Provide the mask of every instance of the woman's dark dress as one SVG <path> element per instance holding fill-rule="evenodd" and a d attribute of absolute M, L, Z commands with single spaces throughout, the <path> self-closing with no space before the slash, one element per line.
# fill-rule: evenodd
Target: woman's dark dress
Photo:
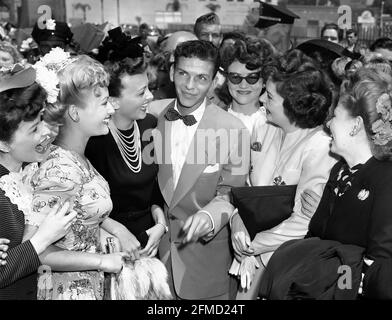
<path fill-rule="evenodd" d="M 113 137 L 111 133 L 106 136 L 92 137 L 89 141 L 86 150 L 86 156 L 97 170 L 109 183 L 111 196 L 113 203 L 113 210 L 110 215 L 110 217 L 126 226 L 140 241 L 144 247 L 148 239 L 147 234 L 144 232 L 155 224 L 151 214 L 151 206 L 154 204 L 162 206 L 163 201 L 157 181 L 158 165 L 154 163 L 148 164 L 142 160 L 142 166 L 139 173 L 135 173 L 130 170 L 124 161 Z M 140 137 L 147 136 L 146 141 L 142 141 L 142 150 L 147 153 L 147 150 L 151 149 L 150 159 L 153 159 L 152 138 L 151 134 L 152 129 L 156 127 L 157 121 L 154 116 L 147 114 L 146 118 L 137 121 L 140 132 Z M 126 131 L 121 131 L 124 135 L 128 136 L 133 132 L 133 128 Z"/>

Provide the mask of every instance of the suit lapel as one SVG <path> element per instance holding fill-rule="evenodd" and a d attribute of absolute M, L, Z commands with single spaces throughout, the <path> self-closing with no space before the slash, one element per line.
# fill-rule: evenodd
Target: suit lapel
<path fill-rule="evenodd" d="M 175 104 L 175 100 L 169 104 L 163 111 L 157 125 L 157 130 L 158 136 L 154 138 L 155 154 L 157 158 L 157 162 L 159 165 L 158 177 L 158 181 L 160 188 L 162 194 L 165 200 L 168 205 L 171 203 L 173 195 L 174 189 L 173 177 L 173 173 L 171 161 L 171 134 L 172 122 L 165 120 L 164 115 L 167 110 Z"/>
<path fill-rule="evenodd" d="M 207 105 L 203 116 L 200 122 L 190 145 L 176 188 L 172 200 L 170 204 L 170 208 L 175 207 L 178 203 L 188 192 L 195 183 L 208 164 L 207 160 L 211 152 L 215 152 L 219 147 L 212 144 L 212 150 L 208 150 L 204 148 L 205 142 L 202 134 L 200 137 L 202 141 L 197 141 L 198 131 L 209 129 L 214 129 L 214 121 L 212 109 L 209 105 Z M 199 158 L 203 159 L 198 165 L 198 152 L 202 152 L 205 154 L 199 154 Z M 209 145 L 210 149 L 211 145 Z"/>

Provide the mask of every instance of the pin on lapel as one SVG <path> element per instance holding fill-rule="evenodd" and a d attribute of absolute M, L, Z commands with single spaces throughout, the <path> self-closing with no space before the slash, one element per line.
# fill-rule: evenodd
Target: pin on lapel
<path fill-rule="evenodd" d="M 251 146 L 251 148 L 253 151 L 260 152 L 262 148 L 262 146 L 260 142 L 254 142 Z"/>
<path fill-rule="evenodd" d="M 357 196 L 359 200 L 363 201 L 367 199 L 369 195 L 369 191 L 365 189 L 362 189 L 358 194 L 358 196 Z"/>
<path fill-rule="evenodd" d="M 273 183 L 275 185 L 279 185 L 277 186 L 282 185 L 286 185 L 286 183 L 284 182 L 282 177 L 280 176 L 278 176 L 274 178 Z"/>

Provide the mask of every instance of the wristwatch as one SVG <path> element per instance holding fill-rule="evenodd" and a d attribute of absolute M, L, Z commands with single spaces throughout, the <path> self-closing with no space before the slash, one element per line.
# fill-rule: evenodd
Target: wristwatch
<path fill-rule="evenodd" d="M 158 224 L 159 224 L 163 226 L 164 228 L 164 233 L 167 233 L 169 230 L 167 225 L 159 222 L 155 223 Z"/>

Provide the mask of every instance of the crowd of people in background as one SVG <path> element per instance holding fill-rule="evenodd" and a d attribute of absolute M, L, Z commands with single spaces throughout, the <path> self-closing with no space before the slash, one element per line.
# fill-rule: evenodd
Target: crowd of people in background
<path fill-rule="evenodd" d="M 13 40 L 14 26 L 6 24 L 0 31 L 0 299 L 72 300 L 130 299 L 392 299 L 392 39 L 384 37 L 376 40 L 368 47 L 360 44 L 357 32 L 351 29 L 343 33 L 334 22 L 323 26 L 319 39 L 312 39 L 281 53 L 267 38 L 250 35 L 240 30 L 224 33 L 218 15 L 209 12 L 196 20 L 193 31 L 178 31 L 164 35 L 156 28 L 143 23 L 134 37 L 120 27 L 110 29 L 100 45 L 89 52 L 82 52 L 67 24 L 54 19 L 48 20 L 44 29 L 34 26 L 31 37 L 17 46 Z M 256 232 L 250 232 L 244 217 L 233 201 L 231 190 L 237 188 L 279 187 L 296 185 L 287 218 Z M 349 288 L 340 288 L 338 268 L 344 264 L 352 269 Z M 219 132 L 206 143 L 205 132 Z M 259 211 L 259 215 L 274 215 L 272 204 L 268 213 Z"/>

